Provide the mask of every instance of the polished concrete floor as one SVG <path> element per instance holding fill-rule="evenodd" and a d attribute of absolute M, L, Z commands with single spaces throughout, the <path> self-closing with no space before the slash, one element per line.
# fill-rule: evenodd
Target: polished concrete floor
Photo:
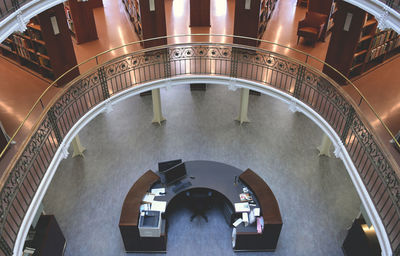
<path fill-rule="evenodd" d="M 167 120 L 162 126 L 151 124 L 152 114 L 151 97 L 135 96 L 115 105 L 112 112 L 100 114 L 80 132 L 81 141 L 87 149 L 84 157 L 69 158 L 62 161 L 43 201 L 46 213 L 55 215 L 68 242 L 65 255 L 125 255 L 122 241 L 118 226 L 122 203 L 126 194 L 137 178 L 149 169 L 157 171 L 157 162 L 179 158 L 186 160 L 212 160 L 227 163 L 243 170 L 250 168 L 258 173 L 269 185 L 277 198 L 284 223 L 277 249 L 275 253 L 259 253 L 264 255 L 342 255 L 341 247 L 347 228 L 359 212 L 360 200 L 340 159 L 318 156 L 317 147 L 321 141 L 323 132 L 302 114 L 290 112 L 286 104 L 265 95 L 251 97 L 249 112 L 250 123 L 241 126 L 234 120 L 239 110 L 239 91 L 232 92 L 224 86 L 209 85 L 206 92 L 190 92 L 189 86 L 179 86 L 161 90 L 163 112 Z M 182 209 L 171 216 L 168 238 L 168 255 L 234 255 L 230 243 L 231 228 L 226 225 L 221 214 L 216 210 L 209 213 L 210 221 L 207 225 L 200 219 L 190 223 L 188 210 Z M 254 253 L 243 253 L 243 255 L 259 255 Z"/>

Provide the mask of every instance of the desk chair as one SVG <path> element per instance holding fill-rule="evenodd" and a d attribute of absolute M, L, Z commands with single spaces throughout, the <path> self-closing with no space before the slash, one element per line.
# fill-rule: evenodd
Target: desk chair
<path fill-rule="evenodd" d="M 212 192 L 208 190 L 204 189 L 193 189 L 186 192 L 186 196 L 188 197 L 189 201 L 189 206 L 193 213 L 190 219 L 190 221 L 194 221 L 193 220 L 196 216 L 200 216 L 203 217 L 208 223 L 208 219 L 205 214 L 206 210 L 210 208 L 211 207 L 212 197 Z"/>
<path fill-rule="evenodd" d="M 298 27 L 297 34 L 298 38 L 297 43 L 298 45 L 300 37 L 304 37 L 306 39 L 311 41 L 314 47 L 316 41 L 319 40 L 323 39 L 322 37 L 323 29 L 327 20 L 327 15 L 315 12 L 308 11 L 305 18 L 298 23 Z"/>

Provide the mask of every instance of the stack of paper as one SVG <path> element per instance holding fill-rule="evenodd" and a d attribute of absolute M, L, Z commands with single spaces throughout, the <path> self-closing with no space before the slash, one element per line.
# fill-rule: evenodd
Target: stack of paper
<path fill-rule="evenodd" d="M 152 211 L 156 211 L 165 212 L 166 208 L 166 202 L 164 201 L 153 201 L 151 204 L 151 209 Z"/>
<path fill-rule="evenodd" d="M 238 212 L 248 212 L 250 211 L 250 207 L 248 203 L 249 202 L 244 202 L 246 203 L 236 203 L 234 204 L 235 208 L 235 211 Z"/>
<path fill-rule="evenodd" d="M 155 195 L 149 193 L 145 193 L 147 194 L 143 197 L 142 202 L 147 203 L 152 203 L 154 200 Z"/>
<path fill-rule="evenodd" d="M 155 189 L 151 189 L 151 194 L 154 194 L 156 196 L 161 196 L 165 195 L 165 188 L 153 188 Z"/>
<path fill-rule="evenodd" d="M 247 212 L 243 212 L 242 214 L 242 218 L 245 226 L 248 226 L 249 222 L 248 213 Z"/>
<path fill-rule="evenodd" d="M 241 223 L 242 223 L 243 220 L 240 218 L 236 220 L 233 224 L 234 227 L 236 227 Z"/>

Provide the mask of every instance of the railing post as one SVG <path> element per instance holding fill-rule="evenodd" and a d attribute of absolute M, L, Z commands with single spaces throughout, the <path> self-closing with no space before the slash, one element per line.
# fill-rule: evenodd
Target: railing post
<path fill-rule="evenodd" d="M 12 0 L 12 5 L 14 8 L 16 10 L 20 8 L 18 0 Z"/>
<path fill-rule="evenodd" d="M 394 0 L 386 0 L 386 5 L 390 7 L 393 7 L 393 4 Z"/>
<path fill-rule="evenodd" d="M 103 66 L 98 69 L 98 75 L 100 82 L 103 95 L 104 99 L 108 99 L 110 96 L 108 89 L 106 73 Z"/>
<path fill-rule="evenodd" d="M 300 97 L 300 94 L 303 82 L 304 82 L 305 72 L 305 67 L 301 65 L 300 64 L 297 74 L 296 81 L 294 91 L 293 93 L 293 97 L 298 98 Z"/>
<path fill-rule="evenodd" d="M 355 111 L 354 111 L 353 107 L 350 106 L 349 112 L 347 116 L 346 121 L 344 126 L 343 131 L 341 135 L 341 139 L 344 144 L 346 144 L 345 141 L 348 135 L 348 133 L 350 129 L 353 122 L 354 115 Z"/>
<path fill-rule="evenodd" d="M 238 53 L 239 49 L 232 47 L 231 60 L 231 64 L 230 77 L 235 78 L 237 77 L 238 63 Z"/>
<path fill-rule="evenodd" d="M 3 253 L 5 253 L 5 255 L 10 256 L 13 254 L 11 249 L 6 242 L 3 237 L 3 235 L 1 235 L 0 240 L 0 248 Z M 4 228 L 3 231 L 1 232 L 4 232 Z"/>
<path fill-rule="evenodd" d="M 54 113 L 54 107 L 51 107 L 48 112 L 48 117 L 51 125 L 56 137 L 58 144 L 60 145 L 62 141 L 62 137 L 58 126 L 57 123 L 57 119 Z"/>
<path fill-rule="evenodd" d="M 167 47 L 164 51 L 164 64 L 165 74 L 165 78 L 170 78 L 171 76 L 171 65 L 169 55 L 169 50 Z"/>

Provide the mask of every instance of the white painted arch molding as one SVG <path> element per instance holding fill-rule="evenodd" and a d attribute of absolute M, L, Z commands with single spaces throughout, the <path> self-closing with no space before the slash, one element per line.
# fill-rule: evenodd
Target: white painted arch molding
<path fill-rule="evenodd" d="M 397 11 L 389 7 L 384 3 L 378 0 L 343 0 L 362 9 L 375 16 L 378 21 L 378 26 L 382 29 L 387 28 L 391 28 L 400 34 L 400 13 Z"/>
<path fill-rule="evenodd" d="M 62 0 L 30 0 L 24 4 L 16 11 L 10 14 L 0 22 L 0 42 L 3 42 L 8 36 L 17 31 L 23 31 L 26 29 L 26 25 L 31 18 L 56 5 L 65 2 Z"/>
<path fill-rule="evenodd" d="M 23 31 L 26 29 L 26 25 L 32 17 L 56 5 L 64 2 L 64 0 L 29 0 L 19 9 L 16 12 L 12 13 L 0 22 L 0 42 L 4 41 L 11 34 L 16 31 Z M 398 33 L 400 33 L 400 13 L 389 7 L 379 0 L 344 0 L 374 15 L 378 20 L 381 27 L 394 29 Z"/>
<path fill-rule="evenodd" d="M 151 82 L 125 90 L 100 103 L 77 121 L 67 134 L 58 149 L 48 168 L 30 205 L 22 223 L 18 234 L 14 248 L 14 255 L 18 256 L 22 255 L 23 245 L 34 216 L 48 188 L 61 160 L 68 156 L 68 148 L 72 140 L 79 132 L 83 128 L 100 113 L 110 110 L 113 104 L 143 92 L 159 88 L 167 88 L 171 86 L 184 85 L 195 83 L 217 84 L 228 86 L 229 89 L 242 88 L 246 88 L 257 91 L 275 98 L 288 104 L 291 111 L 296 112 L 301 112 L 320 127 L 330 139 L 333 143 L 335 147 L 335 155 L 342 160 L 371 221 L 375 229 L 381 248 L 383 256 L 391 256 L 392 254 L 390 243 L 383 224 L 375 207 L 350 157 L 339 137 L 331 126 L 316 112 L 304 103 L 289 95 L 272 87 L 267 87 L 258 83 L 246 80 L 226 77 L 206 76 L 188 76 L 183 77 L 177 77 Z"/>

